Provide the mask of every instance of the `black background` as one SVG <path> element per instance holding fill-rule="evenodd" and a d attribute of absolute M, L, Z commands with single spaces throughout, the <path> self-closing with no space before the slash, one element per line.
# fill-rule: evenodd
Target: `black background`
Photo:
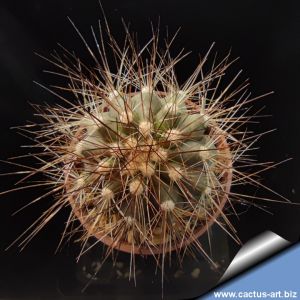
<path fill-rule="evenodd" d="M 131 30 L 138 32 L 141 43 L 145 43 L 150 36 L 149 20 L 156 23 L 160 16 L 162 29 L 167 25 L 171 33 L 182 27 L 174 49 L 184 48 L 193 52 L 178 69 L 179 80 L 186 78 L 197 62 L 197 53 L 205 54 L 212 42 L 216 42 L 215 50 L 223 56 L 232 48 L 232 57 L 241 57 L 232 69 L 232 75 L 239 69 L 244 69 L 243 78 L 250 77 L 253 96 L 274 90 L 274 94 L 257 103 L 257 107 L 266 106 L 264 113 L 273 116 L 262 120 L 255 129 L 258 133 L 277 127 L 275 132 L 264 137 L 258 144 L 257 156 L 260 161 L 280 161 L 292 156 L 292 160 L 264 174 L 264 183 L 293 202 L 300 202 L 298 197 L 300 180 L 299 171 L 300 167 L 299 158 L 300 145 L 299 138 L 299 90 L 300 18 L 299 1 L 198 1 L 146 1 L 102 0 L 113 34 L 121 40 L 123 35 L 121 17 L 131 24 Z M 9 157 L 26 153 L 27 149 L 20 149 L 20 146 L 29 142 L 8 128 L 12 126 L 21 125 L 28 120 L 33 120 L 32 110 L 27 101 L 38 103 L 46 102 L 53 103 L 57 100 L 34 84 L 34 80 L 44 84 L 55 84 L 56 79 L 41 71 L 50 66 L 33 52 L 47 55 L 61 43 L 71 50 L 75 50 L 78 56 L 88 60 L 88 53 L 67 18 L 68 15 L 76 24 L 88 41 L 92 41 L 90 25 L 97 26 L 97 21 L 102 15 L 97 1 L 54 1 L 4 1 L 0 2 L 0 110 L 1 130 L 0 159 L 4 160 Z M 67 246 L 59 254 L 53 255 L 63 229 L 66 212 L 62 213 L 42 231 L 21 254 L 15 246 L 4 253 L 4 248 L 10 244 L 28 225 L 36 219 L 51 200 L 34 206 L 13 217 L 12 213 L 39 193 L 39 191 L 23 191 L 2 196 L 0 202 L 0 234 L 1 238 L 0 261 L 0 297 L 7 295 L 25 295 L 34 289 L 37 296 L 41 291 L 51 294 L 55 289 L 55 279 L 58 273 L 68 269 L 75 257 L 77 248 Z M 300 231 L 300 209 L 294 205 L 269 203 L 267 207 L 269 214 L 253 207 L 239 215 L 239 220 L 235 217 L 231 218 L 237 229 L 237 234 L 243 242 L 263 231 L 269 229 L 292 241 L 298 240 Z M 5 190 L 12 186 L 16 178 L 8 177 L 1 177 L 1 190 Z M 1 172 L 13 170 L 5 165 L 1 165 Z M 244 208 L 238 207 L 239 212 L 243 212 Z"/>

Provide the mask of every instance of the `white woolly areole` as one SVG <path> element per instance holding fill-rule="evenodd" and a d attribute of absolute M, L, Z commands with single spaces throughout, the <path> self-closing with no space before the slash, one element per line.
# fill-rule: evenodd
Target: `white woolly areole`
<path fill-rule="evenodd" d="M 104 187 L 101 192 L 102 199 L 106 201 L 112 200 L 114 196 L 114 193 L 110 188 Z"/>
<path fill-rule="evenodd" d="M 211 194 L 212 189 L 210 188 L 212 187 L 206 186 L 204 190 L 204 193 L 207 195 Z"/>
<path fill-rule="evenodd" d="M 181 168 L 177 167 L 173 167 L 168 170 L 168 175 L 171 180 L 176 182 L 180 180 L 182 177 L 181 172 L 182 172 Z"/>
<path fill-rule="evenodd" d="M 133 115 L 131 111 L 127 109 L 127 111 L 122 111 L 124 112 L 120 113 L 120 121 L 123 123 L 128 124 L 132 122 L 133 120 Z"/>
<path fill-rule="evenodd" d="M 110 100 L 111 98 L 111 100 L 115 98 L 119 95 L 119 92 L 116 90 L 111 91 L 113 92 L 109 92 L 108 96 Z"/>
<path fill-rule="evenodd" d="M 144 176 L 149 177 L 153 176 L 155 172 L 154 168 L 151 164 L 144 162 L 143 162 L 138 165 L 138 168 Z"/>
<path fill-rule="evenodd" d="M 129 225 L 131 225 L 135 222 L 135 218 L 134 218 L 130 216 L 125 216 L 124 218 L 125 222 Z"/>
<path fill-rule="evenodd" d="M 169 129 L 164 135 L 164 137 L 170 141 L 177 141 L 181 139 L 182 138 L 181 131 L 177 129 Z"/>
<path fill-rule="evenodd" d="M 129 189 L 131 194 L 138 196 L 142 194 L 144 189 L 143 190 L 142 182 L 138 179 L 136 179 L 132 181 L 129 185 Z"/>
<path fill-rule="evenodd" d="M 142 121 L 139 125 L 139 129 L 140 133 L 144 136 L 148 136 L 151 132 L 152 128 L 152 124 L 148 121 Z"/>
<path fill-rule="evenodd" d="M 151 86 L 147 85 L 145 86 L 143 86 L 141 90 L 142 93 L 144 93 L 148 92 L 149 93 L 153 90 Z"/>
<path fill-rule="evenodd" d="M 136 148 L 138 144 L 137 139 L 131 136 L 127 137 L 129 138 L 126 138 L 125 142 L 124 142 L 126 146 L 130 148 L 131 149 Z"/>
<path fill-rule="evenodd" d="M 155 162 L 166 161 L 168 158 L 168 151 L 160 147 L 152 153 L 151 154 L 151 160 Z"/>
<path fill-rule="evenodd" d="M 170 211 L 174 210 L 175 206 L 175 205 L 174 201 L 170 200 L 168 200 L 160 204 L 162 210 L 165 211 Z"/>

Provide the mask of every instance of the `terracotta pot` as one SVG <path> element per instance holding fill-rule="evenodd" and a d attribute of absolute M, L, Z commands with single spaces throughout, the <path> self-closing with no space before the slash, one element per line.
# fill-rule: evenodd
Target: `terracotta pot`
<path fill-rule="evenodd" d="M 232 163 L 231 154 L 225 136 L 221 134 L 218 138 L 217 145 L 217 149 L 225 152 L 225 157 L 227 158 L 225 162 L 226 167 L 222 179 L 222 185 L 224 189 L 223 195 L 219 196 L 219 200 L 220 198 L 218 209 L 212 212 L 212 217 L 208 220 L 204 226 L 200 226 L 194 230 L 193 235 L 182 243 L 182 248 L 190 244 L 204 234 L 208 229 L 216 220 L 220 215 L 228 199 L 228 193 L 229 195 L 232 179 Z M 166 249 L 167 248 L 163 248 L 163 244 L 159 244 L 154 247 L 136 247 L 135 246 L 133 250 L 132 244 L 125 242 L 121 242 L 116 243 L 111 237 L 107 235 L 105 236 L 99 233 L 95 233 L 92 235 L 103 243 L 110 247 L 124 252 L 137 254 L 140 255 L 150 255 L 157 254 L 168 251 L 167 252 L 175 250 L 175 247 Z M 83 227 L 89 232 L 90 231 L 89 224 L 86 220 L 82 212 L 75 204 L 74 198 L 71 193 L 68 199 L 74 213 L 80 222 Z M 70 182 L 68 179 L 68 168 L 65 168 L 65 173 L 66 191 L 70 190 Z M 73 142 L 73 145 L 77 143 L 80 138 L 77 137 L 76 141 Z M 80 129 L 78 135 L 81 136 Z"/>

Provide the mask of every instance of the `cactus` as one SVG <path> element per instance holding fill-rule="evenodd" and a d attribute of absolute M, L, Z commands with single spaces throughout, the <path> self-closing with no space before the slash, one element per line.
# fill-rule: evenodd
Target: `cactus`
<path fill-rule="evenodd" d="M 250 136 L 243 128 L 249 120 L 247 105 L 264 95 L 252 99 L 247 92 L 247 81 L 233 89 L 240 72 L 225 86 L 220 87 L 224 74 L 233 61 L 229 61 L 229 55 L 220 61 L 214 60 L 207 73 L 205 69 L 211 49 L 200 61 L 191 75 L 182 85 L 178 83 L 175 70 L 176 64 L 186 56 L 182 53 L 172 58 L 169 50 L 172 42 L 167 42 L 163 51 L 158 50 L 158 33 L 154 33 L 149 43 L 140 50 L 126 28 L 125 46 L 120 47 L 107 30 L 116 69 L 109 61 L 102 32 L 98 42 L 94 31 L 98 53 L 93 52 L 85 40 L 85 45 L 96 64 L 95 68 L 88 67 L 72 53 L 62 47 L 63 55 L 54 54 L 49 62 L 58 68 L 57 74 L 70 80 L 69 85 L 56 87 L 57 91 L 45 88 L 63 101 L 65 105 L 46 106 L 32 105 L 46 121 L 42 125 L 30 124 L 21 128 L 22 133 L 34 135 L 35 146 L 42 149 L 41 153 L 31 154 L 42 166 L 28 168 L 27 175 L 22 181 L 38 173 L 45 173 L 46 181 L 40 185 L 49 185 L 50 191 L 31 202 L 37 202 L 52 194 L 56 196 L 53 204 L 36 222 L 33 226 L 16 240 L 23 248 L 42 227 L 63 207 L 70 206 L 70 214 L 63 237 L 82 232 L 83 254 L 86 242 L 93 236 L 108 246 L 108 254 L 118 249 L 136 255 L 151 255 L 160 257 L 162 265 L 166 254 L 176 251 L 179 259 L 185 254 L 200 251 L 208 258 L 197 239 L 213 223 L 218 224 L 235 239 L 238 240 L 224 210 L 224 205 L 235 201 L 246 202 L 249 196 L 230 192 L 231 185 L 249 184 L 264 187 L 257 179 L 258 172 L 248 173 L 242 171 L 244 166 L 270 168 L 270 166 L 258 163 L 246 154 L 261 135 Z M 66 98 L 65 93 L 69 91 L 73 98 Z M 79 220 L 81 226 L 71 226 Z"/>
<path fill-rule="evenodd" d="M 220 202 L 217 195 L 223 199 L 229 184 L 231 154 L 224 135 L 220 135 L 218 126 L 211 126 L 206 110 L 200 110 L 198 105 L 191 102 L 192 95 L 190 90 L 176 90 L 173 85 L 163 93 L 147 82 L 140 90 L 130 94 L 120 88 L 107 93 L 99 105 L 95 105 L 86 115 L 76 120 L 76 124 L 68 123 L 74 129 L 72 143 L 65 158 L 65 177 L 69 200 L 76 214 L 89 232 L 113 247 L 129 252 L 144 254 L 171 250 L 195 240 L 198 232 L 219 208 Z"/>

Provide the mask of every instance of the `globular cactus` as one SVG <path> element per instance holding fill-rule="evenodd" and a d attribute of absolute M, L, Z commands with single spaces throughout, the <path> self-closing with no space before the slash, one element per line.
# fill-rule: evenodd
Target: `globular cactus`
<path fill-rule="evenodd" d="M 65 174 L 66 186 L 73 209 L 88 232 L 111 246 L 128 252 L 148 254 L 179 249 L 195 240 L 207 222 L 213 218 L 223 204 L 229 190 L 231 175 L 230 165 L 231 155 L 226 139 L 217 125 L 213 125 L 205 108 L 201 110 L 198 104 L 191 101 L 195 91 L 187 89 L 181 91 L 171 84 L 165 92 L 156 91 L 156 86 L 146 81 L 139 91 L 128 93 L 121 87 L 117 90 L 108 91 L 98 104 L 93 106 L 86 115 L 78 116 L 78 120 L 68 122 L 68 126 L 74 129 L 65 159 Z"/>
<path fill-rule="evenodd" d="M 212 223 L 216 223 L 235 239 L 234 229 L 226 216 L 224 205 L 236 201 L 246 203 L 249 196 L 231 192 L 229 187 L 247 183 L 264 188 L 257 178 L 259 172 L 243 173 L 243 167 L 261 167 L 268 169 L 270 165 L 258 164 L 247 152 L 261 135 L 248 136 L 243 126 L 250 120 L 247 105 L 264 95 L 254 98 L 247 94 L 247 81 L 232 88 L 240 73 L 226 85 L 222 85 L 222 79 L 231 63 L 228 56 L 218 62 L 214 60 L 210 68 L 205 69 L 209 52 L 202 58 L 192 74 L 182 85 L 178 83 L 175 70 L 176 64 L 184 58 L 185 54 L 180 53 L 172 59 L 169 49 L 172 41 L 165 44 L 165 50 L 158 50 L 158 36 L 155 32 L 149 43 L 140 50 L 126 28 L 125 44 L 120 47 L 107 29 L 112 55 L 107 55 L 102 30 L 99 35 L 100 41 L 96 38 L 97 34 L 92 30 L 98 52 L 93 51 L 81 36 L 95 64 L 93 68 L 88 67 L 72 53 L 63 48 L 63 57 L 55 53 L 49 61 L 59 70 L 55 74 L 69 79 L 69 86 L 56 86 L 56 90 L 46 89 L 60 98 L 65 105 L 47 106 L 33 105 L 46 122 L 41 125 L 31 124 L 21 128 L 23 133 L 34 135 L 35 146 L 42 149 L 41 153 L 29 154 L 43 164 L 36 169 L 31 166 L 25 179 L 42 172 L 46 177 L 44 185 L 49 185 L 50 191 L 31 202 L 40 201 L 51 194 L 55 195 L 55 202 L 36 222 L 28 236 L 19 244 L 24 247 L 37 232 L 65 206 L 70 206 L 70 213 L 63 236 L 82 233 L 83 252 L 88 239 L 93 236 L 108 246 L 108 255 L 115 249 L 138 255 L 151 255 L 161 258 L 162 266 L 166 254 L 176 250 L 178 258 L 198 250 L 208 257 L 198 240 L 199 236 L 205 232 Z M 251 200 L 260 198 L 252 195 Z M 66 96 L 67 91 L 73 98 Z"/>

